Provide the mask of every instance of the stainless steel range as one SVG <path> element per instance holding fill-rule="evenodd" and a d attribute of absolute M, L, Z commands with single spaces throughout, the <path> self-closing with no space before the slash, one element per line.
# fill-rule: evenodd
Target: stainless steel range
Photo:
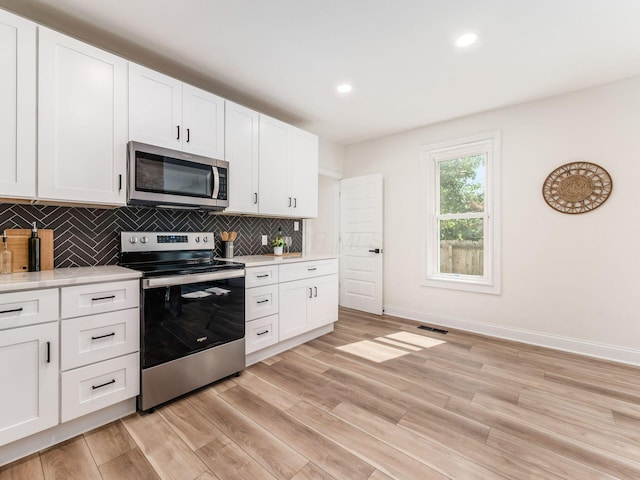
<path fill-rule="evenodd" d="M 245 272 L 243 264 L 214 260 L 214 235 L 210 232 L 121 232 L 120 265 L 143 272 L 141 287 L 141 384 L 138 409 L 146 410 L 227 376 L 238 373 L 245 368 Z"/>

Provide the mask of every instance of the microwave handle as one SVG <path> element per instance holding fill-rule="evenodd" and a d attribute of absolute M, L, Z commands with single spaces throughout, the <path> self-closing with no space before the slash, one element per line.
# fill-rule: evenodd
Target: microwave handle
<path fill-rule="evenodd" d="M 212 197 L 213 199 L 217 199 L 218 198 L 219 190 L 219 181 L 220 181 L 218 168 L 216 167 L 212 167 L 212 169 L 214 180 L 214 185 Z"/>

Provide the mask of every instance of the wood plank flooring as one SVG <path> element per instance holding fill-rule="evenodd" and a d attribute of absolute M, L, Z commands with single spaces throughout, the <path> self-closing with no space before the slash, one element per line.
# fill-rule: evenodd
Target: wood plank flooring
<path fill-rule="evenodd" d="M 342 480 L 428 479 L 640 479 L 640 369 L 614 363 L 458 331 L 443 335 L 417 329 L 416 323 L 389 316 L 378 317 L 341 308 L 340 319 L 332 333 L 248 368 L 240 377 L 223 381 L 161 407 L 153 414 L 136 414 L 0 468 L 0 480 L 138 479 L 205 480 L 245 479 Z"/>

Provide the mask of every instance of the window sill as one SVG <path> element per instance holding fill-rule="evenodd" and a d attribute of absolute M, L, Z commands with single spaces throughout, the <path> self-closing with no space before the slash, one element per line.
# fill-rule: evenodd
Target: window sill
<path fill-rule="evenodd" d="M 432 277 L 424 279 L 421 283 L 421 286 L 428 287 L 441 288 L 464 291 L 479 293 L 484 293 L 496 295 L 501 295 L 501 289 L 499 285 L 492 283 L 475 280 L 469 280 L 462 278 L 454 278 Z"/>

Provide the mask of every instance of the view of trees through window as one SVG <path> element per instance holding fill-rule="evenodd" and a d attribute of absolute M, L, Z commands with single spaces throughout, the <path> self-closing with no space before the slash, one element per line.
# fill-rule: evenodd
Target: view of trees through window
<path fill-rule="evenodd" d="M 483 258 L 485 213 L 485 154 L 478 154 L 462 157 L 438 161 L 439 195 L 438 223 L 440 244 L 440 273 L 455 273 L 471 275 L 483 275 Z"/>

